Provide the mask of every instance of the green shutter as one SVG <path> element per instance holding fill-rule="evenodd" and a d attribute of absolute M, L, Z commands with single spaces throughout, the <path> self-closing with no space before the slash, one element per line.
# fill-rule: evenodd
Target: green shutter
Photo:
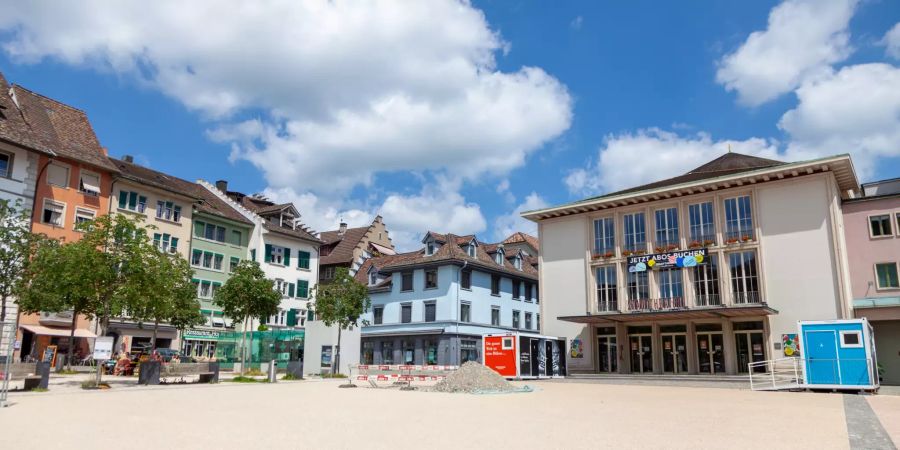
<path fill-rule="evenodd" d="M 205 224 L 204 222 L 196 221 L 194 223 L 194 236 L 200 237 L 204 237 Z"/>
<path fill-rule="evenodd" d="M 309 286 L 309 282 L 305 280 L 298 280 L 297 285 L 297 297 L 302 298 L 308 298 L 309 294 L 308 293 Z"/>
<path fill-rule="evenodd" d="M 266 243 L 265 247 L 264 262 L 268 263 L 271 262 L 272 245 Z"/>
<path fill-rule="evenodd" d="M 128 208 L 133 210 L 136 209 L 137 205 L 137 200 L 138 194 L 135 192 L 129 192 L 128 204 Z"/>
<path fill-rule="evenodd" d="M 119 191 L 118 203 L 118 207 L 122 209 L 126 208 L 128 199 L 127 196 L 128 196 L 127 192 L 123 191 Z"/>
<path fill-rule="evenodd" d="M 191 264 L 194 264 L 194 260 L 202 261 L 202 251 L 198 249 L 194 249 L 192 252 L 193 258 L 192 256 Z M 199 254 L 199 259 L 198 257 Z"/>
<path fill-rule="evenodd" d="M 289 248 L 284 248 L 284 265 L 288 267 L 290 266 L 290 258 L 291 252 Z"/>
<path fill-rule="evenodd" d="M 256 261 L 256 249 L 251 249 L 250 252 L 251 259 L 252 261 Z"/>
<path fill-rule="evenodd" d="M 307 321 L 314 321 L 315 319 L 315 314 L 314 310 L 310 309 L 307 312 Z"/>
<path fill-rule="evenodd" d="M 297 310 L 293 309 L 288 310 L 286 326 L 295 326 L 297 323 Z"/>
<path fill-rule="evenodd" d="M 177 250 L 178 238 L 174 237 L 172 237 L 170 243 L 170 248 L 172 248 Z"/>
<path fill-rule="evenodd" d="M 294 297 L 295 291 L 295 287 L 294 283 L 288 283 L 288 296 L 290 297 Z"/>
<path fill-rule="evenodd" d="M 310 269 L 310 253 L 305 251 L 298 251 L 298 267 L 302 269 Z"/>

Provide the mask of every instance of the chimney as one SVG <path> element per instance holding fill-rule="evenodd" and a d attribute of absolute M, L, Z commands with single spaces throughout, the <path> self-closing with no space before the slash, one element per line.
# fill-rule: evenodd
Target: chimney
<path fill-rule="evenodd" d="M 338 234 L 341 235 L 345 234 L 345 233 L 347 229 L 347 223 L 343 222 L 342 221 L 339 225 L 339 229 Z"/>
<path fill-rule="evenodd" d="M 122 159 L 125 162 L 129 163 L 133 163 L 134 161 L 134 159 L 132 155 L 124 155 Z"/>
<path fill-rule="evenodd" d="M 215 184 L 216 188 L 223 193 L 227 193 L 227 189 L 228 183 L 226 180 L 219 180 L 215 182 Z"/>

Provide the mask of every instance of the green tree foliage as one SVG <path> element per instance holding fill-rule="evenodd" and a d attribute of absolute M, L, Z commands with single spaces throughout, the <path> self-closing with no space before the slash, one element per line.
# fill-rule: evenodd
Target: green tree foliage
<path fill-rule="evenodd" d="M 16 285 L 24 273 L 37 247 L 42 242 L 43 236 L 30 233 L 30 212 L 22 208 L 21 201 L 13 204 L 6 200 L 0 200 L 0 322 L 6 321 L 7 311 L 7 303 L 15 294 Z"/>
<path fill-rule="evenodd" d="M 368 310 L 371 304 L 368 294 L 368 288 L 351 276 L 347 268 L 337 268 L 334 279 L 328 284 L 319 285 L 315 298 L 315 307 L 316 317 L 330 327 L 334 325 L 338 326 L 338 338 L 336 355 L 333 367 L 332 373 L 340 373 L 341 341 L 341 330 L 351 330 L 356 326 L 366 324 L 359 321 L 360 316 Z"/>
<path fill-rule="evenodd" d="M 266 278 L 264 273 L 257 262 L 244 260 L 236 267 L 232 275 L 221 288 L 216 291 L 214 302 L 222 308 L 224 315 L 241 321 L 243 330 L 241 350 L 241 372 L 242 376 L 245 369 L 246 350 L 245 345 L 247 331 L 250 326 L 248 322 L 253 318 L 263 318 L 276 314 L 281 300 L 281 294 L 275 291 L 273 281 Z"/>
<path fill-rule="evenodd" d="M 141 322 L 146 321 L 153 323 L 152 348 L 156 348 L 158 329 L 160 323 L 167 323 L 182 331 L 187 328 L 204 323 L 204 318 L 200 312 L 200 303 L 196 299 L 196 286 L 190 281 L 193 273 L 187 260 L 179 254 L 169 254 L 159 251 L 149 253 L 143 263 L 147 278 L 153 284 L 152 295 L 144 297 L 140 305 L 136 305 L 130 309 L 132 318 Z"/>

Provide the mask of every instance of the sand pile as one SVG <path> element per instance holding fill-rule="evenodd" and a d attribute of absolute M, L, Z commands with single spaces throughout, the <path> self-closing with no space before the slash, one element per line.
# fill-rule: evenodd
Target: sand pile
<path fill-rule="evenodd" d="M 519 390 L 505 379 L 493 370 L 473 361 L 470 361 L 463 364 L 457 371 L 453 372 L 444 379 L 433 386 L 432 390 L 440 392 L 457 393 L 496 392 L 511 392 Z"/>

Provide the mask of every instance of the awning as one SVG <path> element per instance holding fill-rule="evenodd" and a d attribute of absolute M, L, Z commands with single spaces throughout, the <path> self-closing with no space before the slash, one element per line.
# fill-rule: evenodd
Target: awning
<path fill-rule="evenodd" d="M 375 243 L 370 243 L 373 247 L 375 249 L 381 254 L 384 255 L 395 255 L 396 253 L 395 251 L 389 248 L 380 245 Z"/>
<path fill-rule="evenodd" d="M 558 317 L 559 320 L 576 323 L 590 324 L 624 322 L 634 322 L 668 320 L 684 320 L 730 318 L 778 314 L 778 311 L 766 305 L 756 305 L 752 306 L 679 309 L 664 311 L 651 311 L 617 312 L 591 314 L 580 316 L 564 316 Z"/>
<path fill-rule="evenodd" d="M 63 337 L 69 337 L 71 333 L 71 328 L 64 328 L 48 327 L 40 325 L 23 325 L 25 324 L 19 326 L 35 334 L 40 335 Z M 98 336 L 86 329 L 76 328 L 75 331 L 74 336 L 78 338 L 87 338 L 92 339 Z"/>
<path fill-rule="evenodd" d="M 100 193 L 99 181 L 99 177 L 87 174 L 81 174 L 81 181 L 83 190 L 90 192 Z"/>

